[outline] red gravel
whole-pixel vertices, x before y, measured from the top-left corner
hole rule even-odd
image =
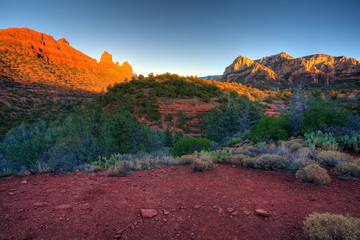
[[[305,239],[302,230],[302,222],[305,216],[314,211],[344,214],[348,213],[360,218],[360,181],[352,180],[340,180],[334,177],[328,186],[317,186],[296,181],[294,175],[277,172],[268,172],[223,165],[218,165],[216,170],[195,174],[190,167],[184,166],[165,167],[144,172],[138,171],[122,178],[107,178],[102,173],[92,174],[75,173],[63,175],[46,174],[22,177],[16,176],[0,179],[0,239],[113,239],[116,234],[123,239]],[[141,208],[158,210],[159,214],[155,217],[143,219],[140,215]],[[255,209],[261,209],[269,213],[270,217],[256,216]]]

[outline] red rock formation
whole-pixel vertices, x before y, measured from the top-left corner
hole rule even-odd
[[[131,66],[126,62],[121,66],[114,64],[112,60],[112,56],[105,51],[98,64],[96,59],[90,57],[70,46],[68,41],[63,38],[56,41],[52,36],[26,28],[10,28],[8,29],[0,29],[0,51],[6,63],[6,67],[19,71],[24,70],[28,68],[26,60],[21,62],[16,64],[21,66],[16,66],[9,60],[15,57],[19,59],[18,55],[23,55],[27,61],[33,61],[33,57],[44,61],[38,64],[46,65],[51,68],[58,68],[57,64],[73,68],[87,70],[86,74],[91,76],[88,85],[85,81],[84,87],[79,83],[72,83],[68,85],[95,91],[105,88],[110,84],[123,81],[126,78],[130,80],[133,74]],[[49,77],[45,82],[49,83],[51,80],[59,80],[56,76]],[[36,75],[31,79],[25,79],[28,81],[36,81]],[[0,68],[0,73],[6,77],[5,71]],[[72,71],[72,74],[76,74],[76,71]],[[72,77],[77,79],[77,76]],[[49,73],[54,72],[53,70]]]
[[[228,82],[238,82],[247,84],[258,83],[273,85],[288,84],[292,84],[301,82],[310,83],[330,84],[349,79],[355,79],[360,78],[360,62],[356,59],[344,57],[334,57],[324,54],[317,54],[296,59],[283,52],[282,53],[257,60],[254,61],[240,55],[235,61],[225,69],[223,76],[218,79],[219,81]]]

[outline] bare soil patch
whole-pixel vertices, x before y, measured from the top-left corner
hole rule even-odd
[[[187,166],[174,166],[154,169],[150,171],[138,171],[122,178],[106,178],[103,173],[86,174],[76,173],[61,175],[50,174],[26,176],[16,176],[0,179],[0,239],[112,239],[116,236],[120,239],[305,239],[302,231],[303,219],[312,212],[328,212],[340,214],[349,214],[360,218],[360,180],[340,180],[333,176],[328,186],[317,186],[296,181],[294,175],[277,172],[267,172],[219,164],[215,170],[202,173],[194,172]],[[150,218],[141,218],[140,209],[155,209],[159,214]],[[255,214],[258,208],[270,213],[269,218]]]

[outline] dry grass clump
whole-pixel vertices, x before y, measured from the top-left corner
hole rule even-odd
[[[240,146],[236,147],[234,153],[237,154],[251,155],[252,153],[257,151],[257,148],[251,144],[247,143]]]
[[[243,167],[254,168],[255,160],[255,158],[248,156],[245,155],[241,160],[241,164]]]
[[[226,163],[234,165],[238,165],[240,166],[253,168],[254,166],[255,158],[251,157],[247,155],[241,154],[236,154],[238,155],[231,156],[226,158],[225,161]]]
[[[262,155],[261,155],[255,159],[254,166],[256,168],[267,170],[285,169],[290,163],[290,161],[285,158],[275,154],[264,154]]]
[[[354,162],[340,162],[336,167],[336,175],[343,177],[360,177],[360,165]]]
[[[303,147],[303,144],[295,142],[296,143],[292,143],[289,147],[294,151],[298,151],[297,150]]]
[[[360,218],[351,217],[350,215],[345,216],[338,214],[324,213],[322,214],[314,212],[308,216],[304,222],[303,231],[311,240],[339,240],[343,239],[350,240],[356,240],[360,239]]]
[[[106,170],[106,176],[111,177],[120,177],[124,176],[131,171],[140,170],[142,169],[143,161],[139,159],[134,159],[136,160],[131,160],[119,161],[115,163],[116,164],[110,167]]]
[[[330,183],[331,180],[330,177],[325,169],[316,164],[311,164],[313,165],[309,165],[302,169],[301,169],[296,172],[296,178],[301,181],[315,184],[320,185],[326,184]]]
[[[316,152],[310,148],[308,147],[302,147],[297,150],[297,152],[299,156],[299,158],[306,158],[315,159],[316,155]]]
[[[317,159],[319,160],[320,164],[326,167],[331,167],[329,168],[335,167],[337,166],[339,162],[344,162],[350,161],[352,160],[350,156],[344,153],[339,152],[330,150],[331,151],[321,151],[321,152],[317,154]]]
[[[226,162],[224,163],[235,165],[241,165],[241,160],[242,156],[246,156],[242,154],[237,154],[237,155],[226,157],[224,161]]]
[[[179,162],[179,164],[186,165],[192,164],[197,159],[195,155],[182,155],[184,156],[180,157]]]
[[[300,158],[294,161],[294,164],[297,169],[301,169],[306,167],[307,166],[315,163],[315,161],[309,158],[308,158],[304,157],[306,158]]]
[[[207,155],[203,155],[199,158],[196,158],[193,162],[193,169],[194,171],[203,172],[203,171],[215,169],[215,165],[214,165],[212,157],[211,157]]]

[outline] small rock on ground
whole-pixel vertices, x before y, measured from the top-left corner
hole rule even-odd
[[[140,209],[141,216],[144,218],[151,218],[157,215],[158,215],[158,211],[154,209]]]
[[[262,209],[256,209],[255,211],[257,215],[264,216],[265,217],[269,217],[270,215],[270,213]]]

